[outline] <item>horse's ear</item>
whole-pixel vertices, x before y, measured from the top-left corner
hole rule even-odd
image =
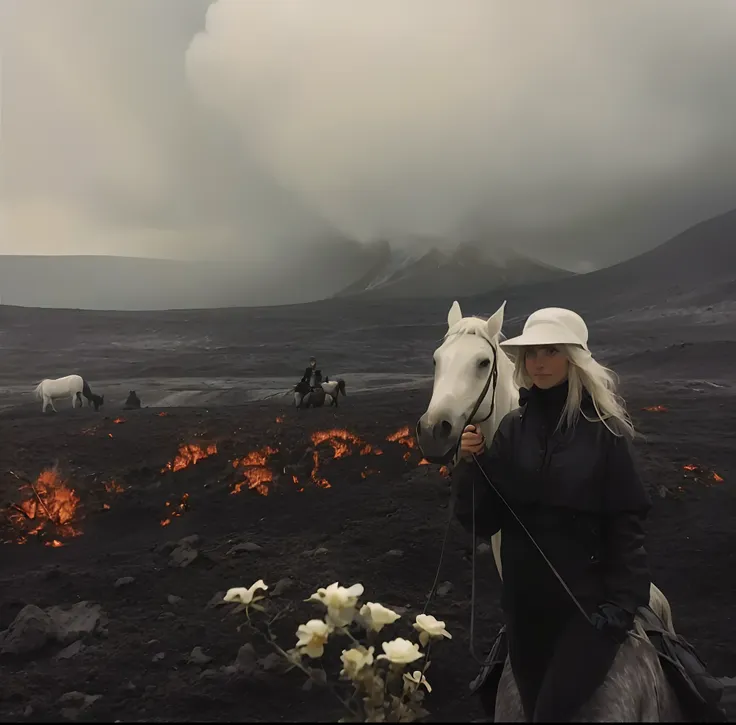
[[[505,305],[507,304],[505,300],[498,309],[487,321],[487,330],[488,336],[492,339],[496,338],[500,333],[503,326]]]
[[[448,313],[447,320],[448,325],[448,329],[450,329],[461,320],[463,316],[460,305],[456,299],[452,305]]]

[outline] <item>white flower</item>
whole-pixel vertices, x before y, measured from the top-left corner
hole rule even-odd
[[[223,599],[226,602],[239,602],[243,604],[248,605],[257,600],[263,597],[254,598],[255,590],[267,590],[268,587],[261,578],[249,588],[239,587],[229,589]]]
[[[296,633],[298,638],[297,647],[311,658],[320,658],[324,652],[324,646],[332,630],[330,626],[322,620],[314,619],[299,626]]]
[[[405,681],[415,684],[419,686],[424,685],[428,693],[431,693],[432,689],[430,685],[420,670],[416,670],[412,674],[404,673],[403,677]]]
[[[363,585],[359,583],[346,588],[335,582],[327,587],[318,589],[316,593],[311,595],[307,601],[315,600],[320,602],[327,607],[329,621],[337,627],[345,626],[352,622],[358,597],[363,593],[364,589]]]
[[[398,613],[385,607],[379,603],[367,602],[360,610],[360,615],[364,617],[367,621],[369,628],[379,633],[385,625],[392,624],[401,617]]]
[[[444,621],[439,621],[433,615],[419,614],[416,618],[413,628],[420,632],[419,638],[422,646],[426,646],[430,638],[435,638],[444,637],[451,639],[452,637],[449,632],[445,629],[445,625]]]
[[[354,679],[364,667],[372,665],[374,661],[374,647],[370,646],[367,650],[362,646],[342,651],[341,660],[343,664],[343,668],[340,674],[349,678]]]
[[[409,664],[424,656],[419,650],[419,645],[402,638],[397,638],[391,641],[382,643],[382,647],[385,654],[379,655],[377,659],[386,659],[395,664]]]

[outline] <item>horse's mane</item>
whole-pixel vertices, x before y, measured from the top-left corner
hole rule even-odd
[[[513,379],[514,360],[498,343],[507,338],[501,330],[495,338],[491,338],[488,334],[487,320],[477,316],[463,318],[449,329],[443,338],[443,342],[450,337],[457,335],[476,335],[481,337],[496,349],[498,356],[498,364],[500,369],[506,366],[506,370],[507,378]],[[512,381],[512,386],[516,386]]]

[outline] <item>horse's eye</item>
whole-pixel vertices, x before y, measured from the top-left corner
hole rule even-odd
[[[490,359],[483,359],[485,360],[481,360],[478,364],[480,368],[487,368],[490,364]]]

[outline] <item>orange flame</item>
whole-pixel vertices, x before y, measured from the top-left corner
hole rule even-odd
[[[320,464],[318,452],[314,450],[313,455],[313,469],[311,473],[311,479],[314,484],[321,488],[331,488],[331,484],[323,477],[319,475],[319,470]]]
[[[121,417],[114,419],[113,422],[115,424],[121,424],[126,422],[126,419]]]
[[[273,474],[267,466],[269,458],[277,453],[279,449],[266,445],[261,449],[248,453],[245,457],[233,460],[232,464],[235,469],[242,469],[244,480],[237,482],[231,491],[231,495],[240,493],[245,488],[255,491],[264,496],[268,496],[270,485],[273,481]]]
[[[178,455],[161,470],[162,474],[168,471],[176,472],[195,464],[208,457],[217,454],[217,447],[214,443],[204,447],[194,444],[184,444],[179,447]]]
[[[651,406],[645,407],[643,409],[644,411],[653,412],[666,412],[669,410],[663,405],[653,405],[655,406]]]
[[[317,446],[324,442],[328,442],[333,447],[333,457],[337,459],[345,456],[351,453],[350,445],[359,447],[359,453],[361,456],[370,454],[373,450],[372,446],[364,441],[354,434],[344,429],[333,428],[325,431],[317,431],[312,434],[311,438],[313,445]]]
[[[159,417],[166,417],[170,414],[169,413],[165,411],[162,411],[155,414]]]
[[[124,488],[114,480],[112,480],[104,484],[105,491],[110,494],[120,494],[124,492]]]
[[[110,433],[107,434],[109,438],[113,438],[113,435]]]
[[[686,471],[691,472],[705,476],[707,481],[711,481],[714,483],[722,483],[725,479],[716,472],[711,472],[709,473],[700,467],[694,464],[685,464],[681,467]],[[698,481],[707,485],[706,481],[702,480]]]
[[[79,496],[61,477],[56,469],[45,469],[38,477],[36,482],[23,484],[20,490],[29,494],[28,498],[19,504],[11,504],[8,508],[7,520],[19,531],[17,543],[26,543],[29,536],[39,535],[46,530],[53,533],[60,538],[68,538],[79,536],[81,532],[74,524],[80,501]],[[46,544],[52,546],[62,546],[60,542],[55,538]]]
[[[171,522],[171,517],[179,517],[190,508],[188,503],[189,497],[189,493],[184,493],[179,503],[171,508],[171,504],[168,500],[165,504],[166,508],[171,510],[167,510],[167,518],[163,519],[160,523],[161,526],[168,526]]]
[[[283,423],[283,417],[279,416],[277,416],[275,420],[276,423]]]
[[[411,450],[416,449],[416,441],[411,432],[408,426],[404,426],[386,438],[388,442],[398,443],[407,447],[408,450],[403,454],[403,460],[408,461],[411,457]]]

